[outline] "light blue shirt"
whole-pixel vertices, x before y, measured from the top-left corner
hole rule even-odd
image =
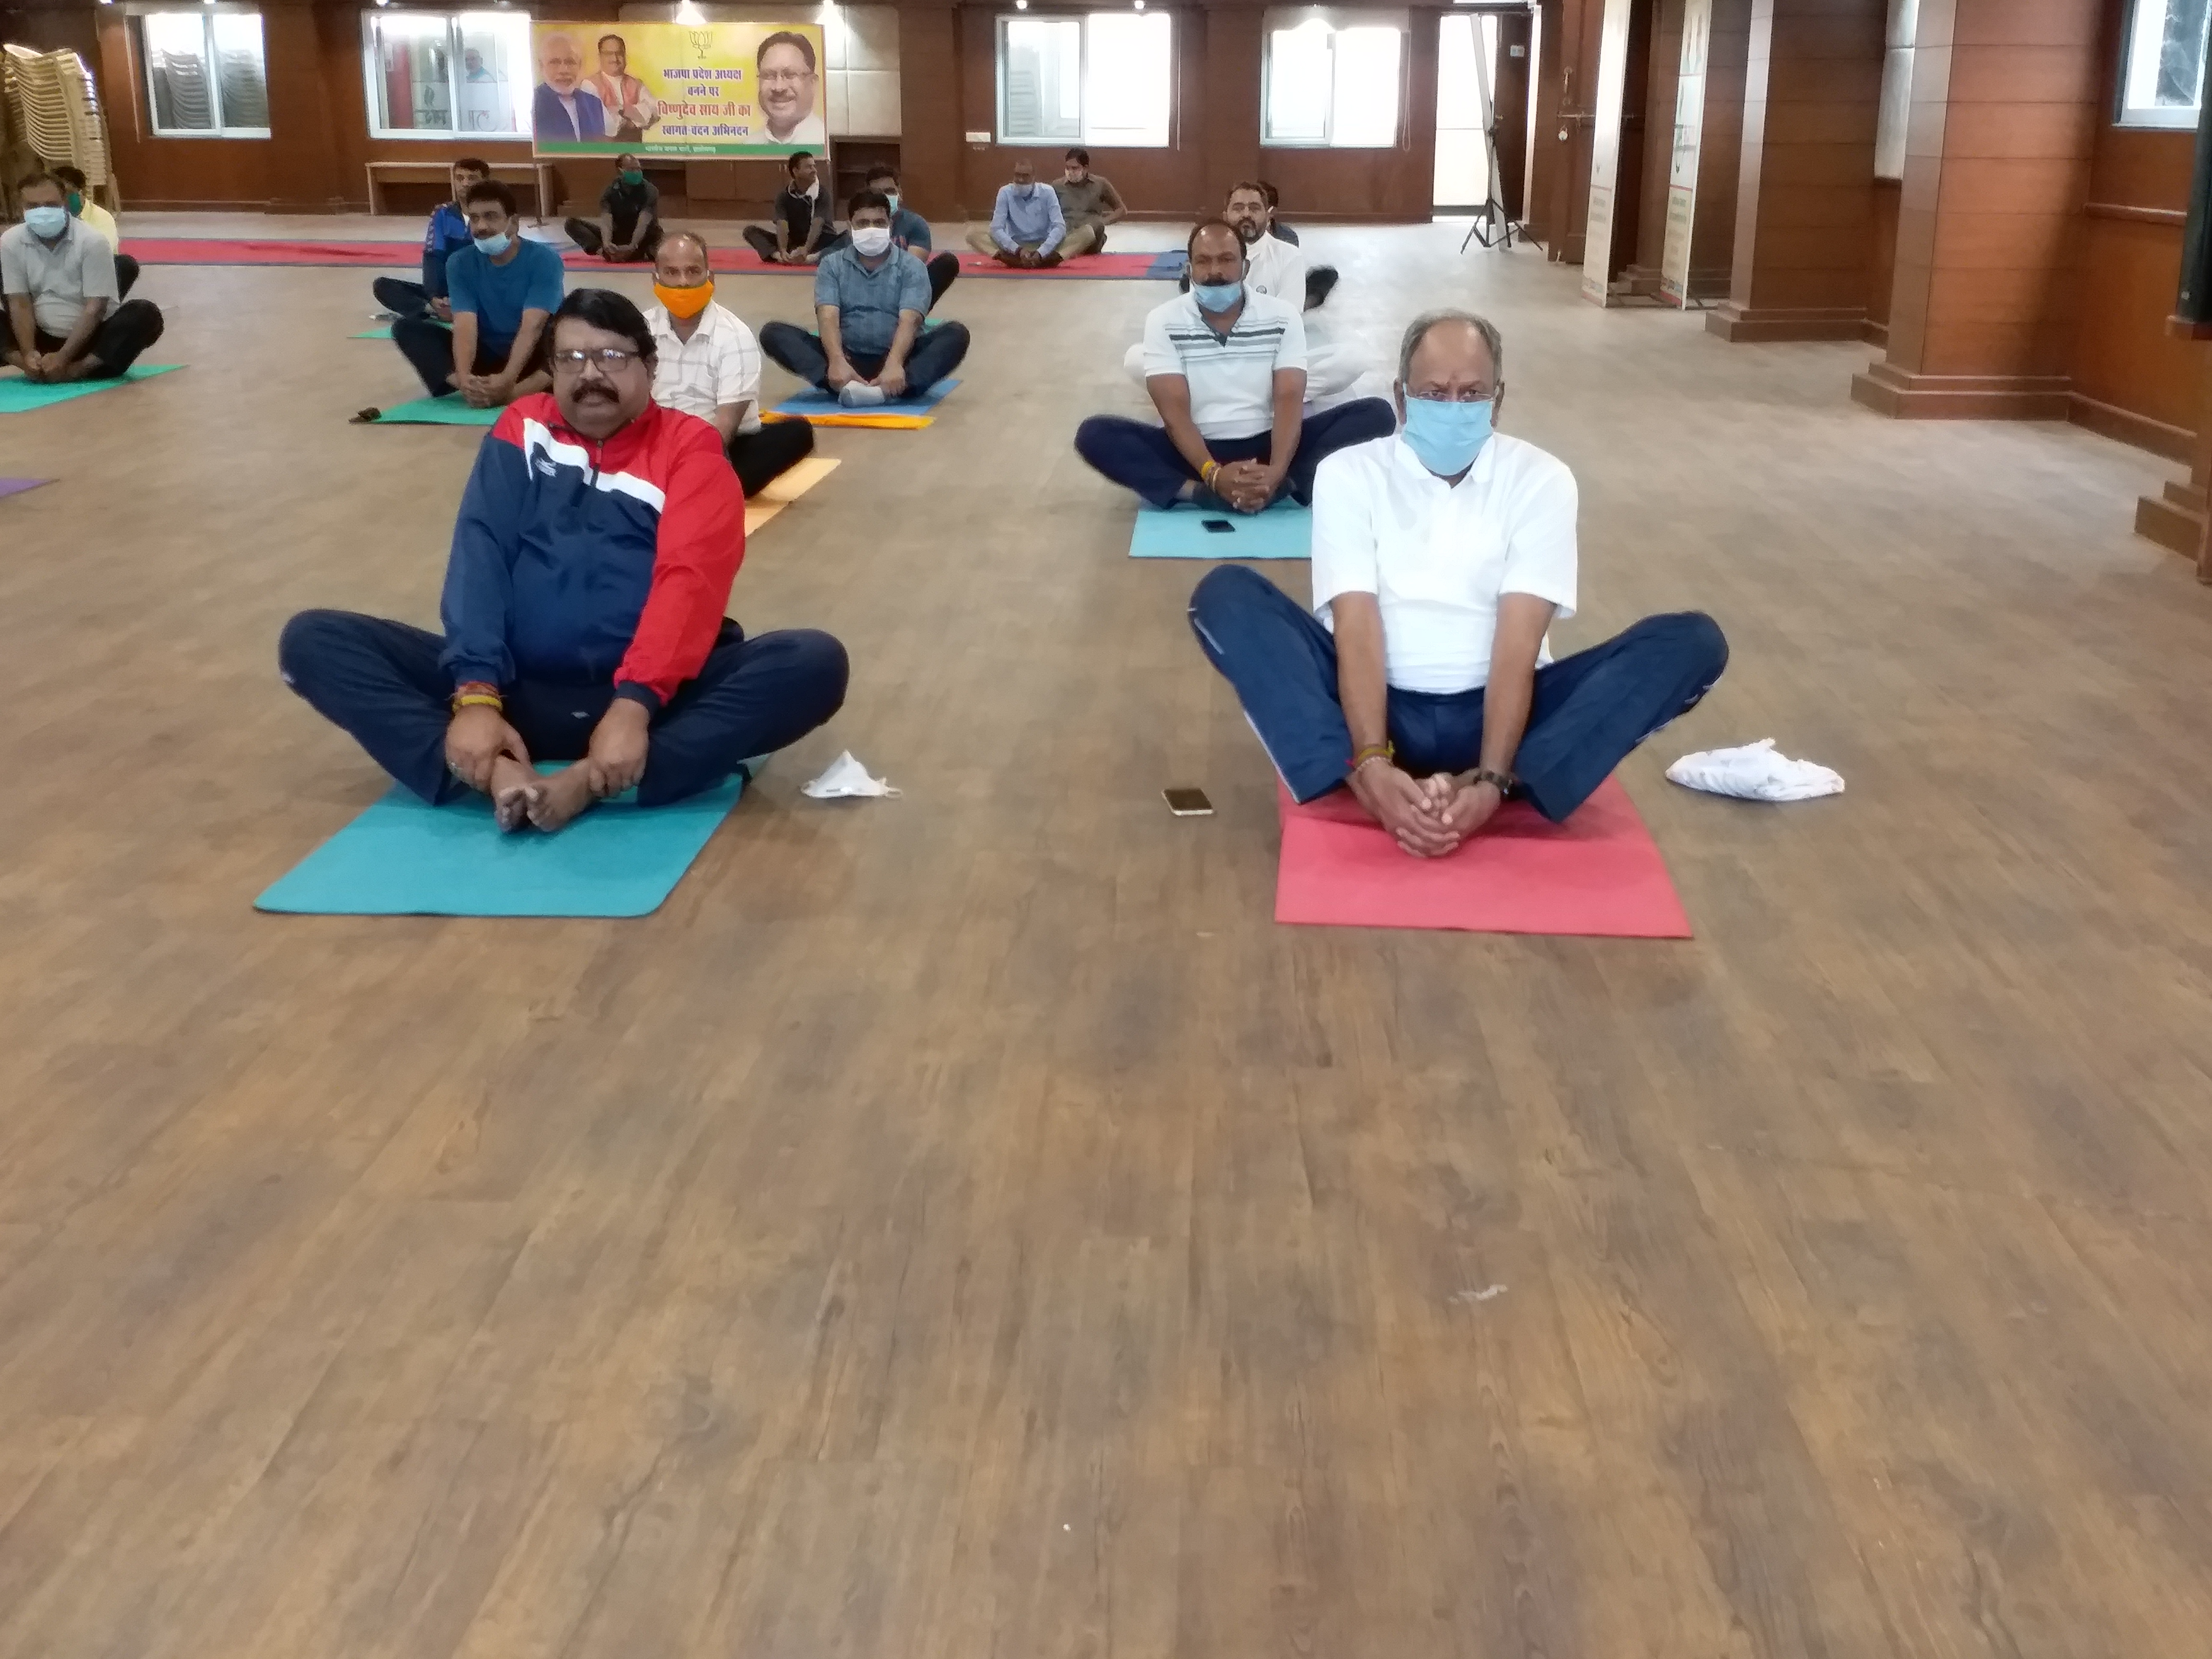
[[[1066,234],[1065,220],[1056,191],[1048,185],[1033,183],[1025,187],[1012,184],[1002,186],[997,196],[990,228],[994,242],[1009,252],[1026,245],[1035,245],[1042,252],[1054,252]]]
[[[837,308],[839,336],[847,354],[872,356],[889,353],[902,311],[927,314],[933,300],[927,271],[919,257],[894,246],[873,271],[869,270],[849,243],[823,257],[817,268],[814,303]]]

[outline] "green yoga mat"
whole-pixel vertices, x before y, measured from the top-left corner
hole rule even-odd
[[[387,323],[369,330],[350,335],[349,338],[358,340],[378,340],[389,341],[392,337],[390,326]]]
[[[0,374],[0,414],[27,412],[58,403],[111,390],[127,383],[136,382],[174,371],[185,365],[134,366],[122,377],[51,385],[30,382],[12,369]]]
[[[632,917],[647,915],[662,904],[740,798],[745,777],[742,771],[717,788],[672,805],[641,809],[628,794],[593,807],[555,835],[527,829],[501,835],[487,798],[472,793],[447,806],[431,807],[398,784],[259,896],[255,908],[264,912],[326,915],[420,915],[491,917]]]
[[[383,409],[374,424],[423,424],[487,428],[495,424],[503,411],[501,407],[476,408],[470,405],[457,392],[434,398],[426,397]]]

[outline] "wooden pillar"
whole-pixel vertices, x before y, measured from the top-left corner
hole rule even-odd
[[[2084,201],[2101,106],[2100,66],[2103,0],[1921,0],[1886,359],[1852,383],[1854,398],[1891,416],[2066,419],[2075,288],[2075,228]]]
[[[902,118],[899,155],[900,179],[904,195],[923,215],[946,220],[963,213],[960,188],[963,123],[968,114],[959,94],[962,85],[954,9],[950,3],[902,3],[899,7],[899,69]],[[979,125],[994,125],[995,112],[979,112]]]
[[[1686,0],[1657,0],[1651,28],[1637,240],[1633,259],[1622,276],[1629,292],[1648,296],[1657,293],[1666,232],[1668,179],[1680,66],[1682,21]]]
[[[1858,338],[1866,317],[1875,151],[1887,0],[1753,0],[1748,33],[1741,161],[1729,297],[1707,316],[1708,331],[1735,342]]]
[[[332,100],[325,86],[325,54],[315,9],[306,0],[282,0],[264,5],[261,15],[270,133],[267,176],[267,210],[275,213],[325,213],[343,211],[362,191],[349,189],[343,165]],[[354,29],[356,53],[360,24],[356,15],[341,16]]]

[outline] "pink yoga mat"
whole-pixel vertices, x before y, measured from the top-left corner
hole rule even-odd
[[[1279,923],[1632,938],[1690,938],[1692,930],[1657,848],[1618,779],[1609,779],[1564,825],[1551,825],[1523,802],[1509,803],[1475,839],[1446,859],[1428,861],[1407,855],[1344,789],[1301,806],[1280,791],[1282,832],[1275,918]]]

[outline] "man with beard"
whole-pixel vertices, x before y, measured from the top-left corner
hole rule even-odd
[[[758,102],[766,122],[769,141],[776,144],[821,147],[827,143],[826,124],[816,112],[818,80],[814,45],[803,33],[783,29],[764,38],[757,51]]]
[[[654,342],[643,317],[624,296],[591,289],[568,296],[553,319],[553,391],[519,400],[485,438],[461,501],[441,601],[443,636],[400,623],[331,610],[303,612],[286,624],[278,649],[283,678],[310,706],[349,733],[387,773],[432,805],[476,790],[492,798],[499,830],[557,830],[597,802],[635,787],[641,807],[672,803],[718,786],[746,760],[785,746],[830,719],[844,700],[848,660],[837,640],[808,629],[749,637],[723,614],[744,550],[744,496],[712,425],[653,403]],[[569,763],[541,776],[533,760]]]
[[[608,133],[605,107],[596,94],[582,82],[582,52],[574,35],[559,30],[545,35],[538,44],[541,81],[534,94],[532,129],[540,141],[604,141]]]

